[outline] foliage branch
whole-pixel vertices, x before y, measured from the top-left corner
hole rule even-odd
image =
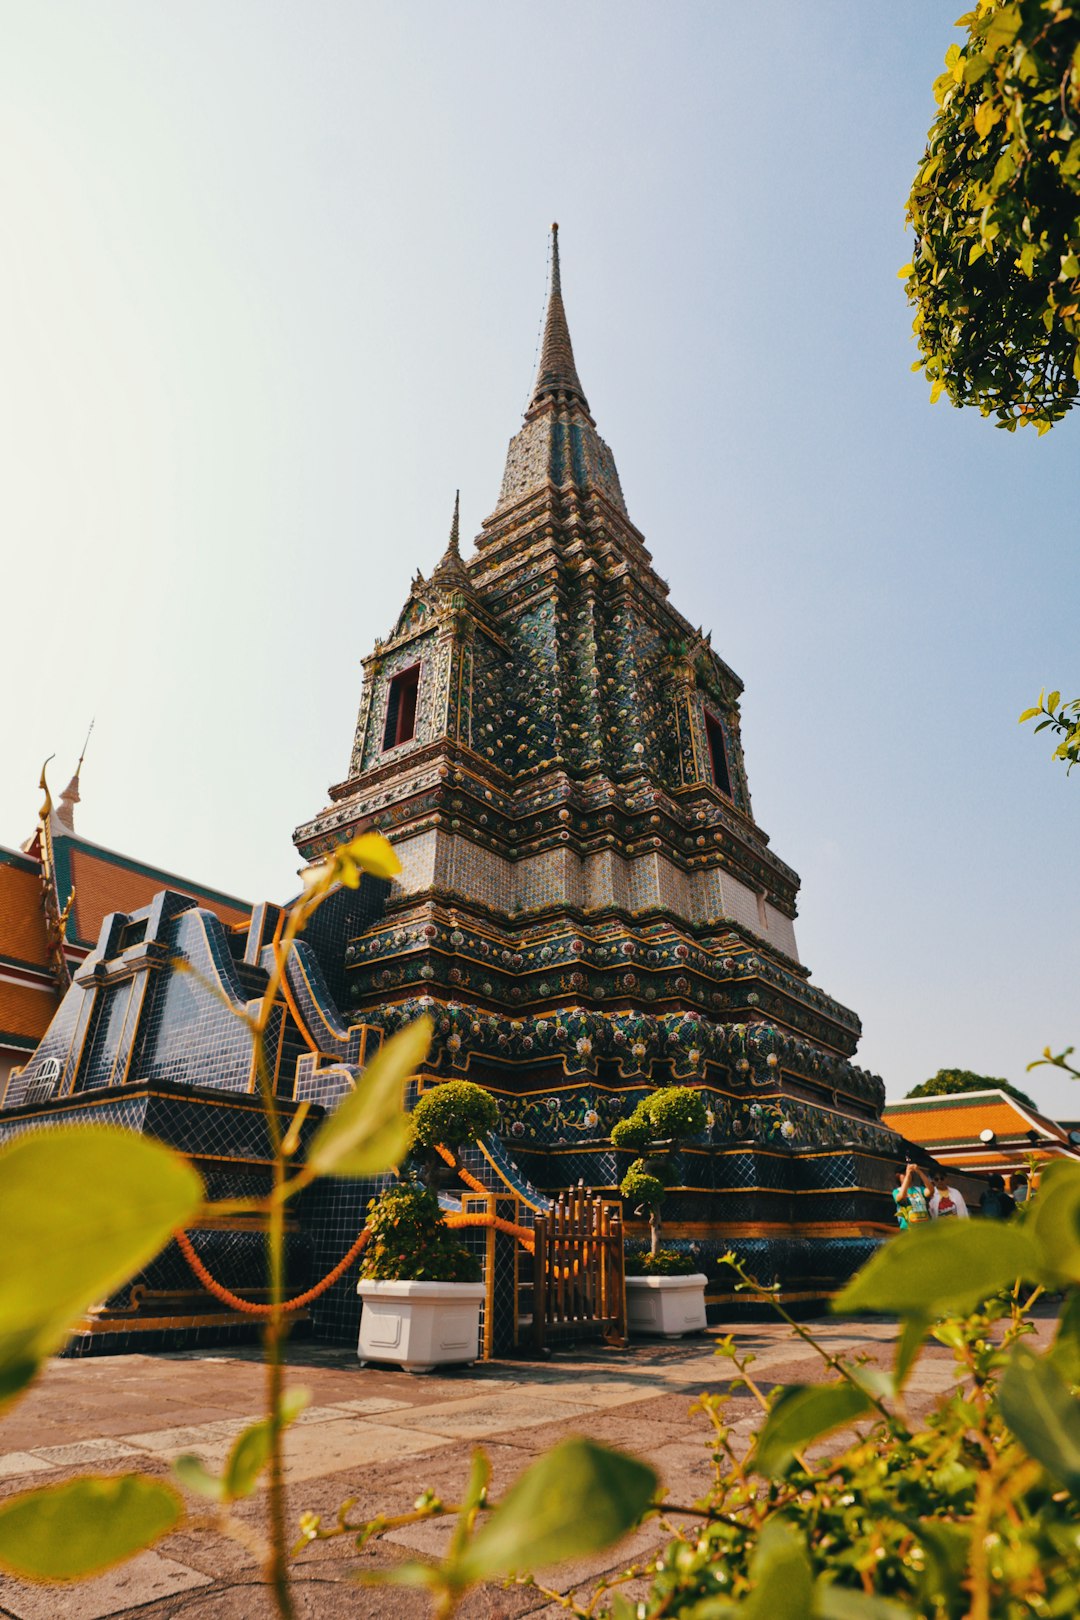
[[[913,324],[921,354],[913,369],[925,369],[934,402],[943,391],[955,405],[973,404],[1009,431],[1026,422],[1043,434],[1073,406],[1080,386],[1080,15],[1066,0],[980,0],[957,21],[967,37],[947,50],[944,70],[932,87],[939,108],[908,198],[907,217],[916,235],[913,259],[900,273],[916,312]]]

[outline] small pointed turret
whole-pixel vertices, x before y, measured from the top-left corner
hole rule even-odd
[[[55,810],[55,818],[67,831],[74,832],[74,808],[80,801],[80,774],[90,736],[95,722],[92,718],[73,776],[61,794],[59,804]]]
[[[552,225],[551,272],[551,286],[538,374],[526,416],[526,421],[551,401],[576,402],[588,413],[588,404],[577,373],[562,294],[558,236],[558,223]]]
[[[455,492],[455,499],[451,529],[447,548],[432,574],[432,581],[445,586],[454,583],[469,584],[469,576],[460,553],[460,490]]]

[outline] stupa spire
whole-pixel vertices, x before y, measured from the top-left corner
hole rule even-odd
[[[577,372],[562,294],[558,233],[559,226],[556,222],[552,227],[550,292],[540,360],[536,381],[526,416],[527,420],[537,413],[550,401],[578,402],[588,413],[588,405]]]
[[[460,553],[460,490],[455,492],[455,499],[449,540],[445,552],[433,572],[431,580],[445,584],[455,581],[468,583],[469,576]]]

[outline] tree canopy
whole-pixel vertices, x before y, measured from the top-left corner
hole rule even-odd
[[[981,0],[957,22],[969,32],[964,43],[949,46],[934,92],[939,108],[907,202],[907,217],[917,237],[912,262],[900,272],[916,312],[913,325],[922,355],[913,368],[926,370],[933,401],[944,391],[955,405],[973,404],[1009,431],[1026,422],[1044,433],[1071,408],[1080,390],[1080,9],[1060,0]]]
[[[1003,1078],[980,1075],[971,1071],[946,1068],[938,1070],[934,1076],[917,1086],[907,1094],[909,1098],[940,1096],[991,1089],[1000,1089],[1024,1105],[1032,1108],[1036,1106],[1031,1098]]]

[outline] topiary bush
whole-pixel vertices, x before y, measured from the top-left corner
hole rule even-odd
[[[390,1188],[369,1204],[368,1225],[372,1234],[361,1258],[361,1276],[372,1281],[405,1281],[471,1282],[479,1280],[481,1273],[480,1259],[457,1240],[446,1223],[434,1192],[411,1181]]]
[[[656,1091],[640,1105],[651,1124],[655,1138],[681,1141],[703,1134],[707,1124],[707,1111],[705,1102],[700,1092],[688,1087],[667,1087]]]
[[[611,1130],[611,1140],[614,1147],[620,1150],[638,1151],[647,1147],[652,1139],[653,1131],[646,1115],[636,1110],[631,1115],[617,1122]]]
[[[411,1113],[414,1146],[425,1148],[445,1147],[453,1151],[464,1143],[476,1141],[494,1129],[498,1121],[498,1107],[492,1095],[482,1087],[468,1081],[452,1080],[440,1083],[420,1097]]]
[[[460,1148],[467,1143],[475,1142],[495,1128],[498,1121],[498,1109],[494,1099],[484,1088],[468,1081],[445,1081],[420,1096],[411,1114],[411,1147],[419,1160],[421,1178],[433,1190],[442,1182],[451,1180]],[[449,1166],[440,1152],[441,1147],[452,1155],[453,1165]]]
[[[660,1210],[667,1191],[664,1181],[647,1170],[643,1160],[637,1159],[630,1167],[622,1181],[620,1189],[624,1197],[639,1208],[647,1211],[650,1228],[650,1252],[654,1255],[659,1252],[662,1229]]]
[[[658,1254],[662,1229],[660,1210],[671,1177],[664,1177],[666,1155],[674,1143],[703,1133],[707,1126],[707,1107],[701,1093],[689,1087],[665,1087],[640,1099],[632,1113],[613,1127],[610,1140],[616,1149],[649,1150],[649,1160],[638,1159],[631,1165],[621,1185],[622,1195],[648,1211],[650,1227],[650,1253]]]

